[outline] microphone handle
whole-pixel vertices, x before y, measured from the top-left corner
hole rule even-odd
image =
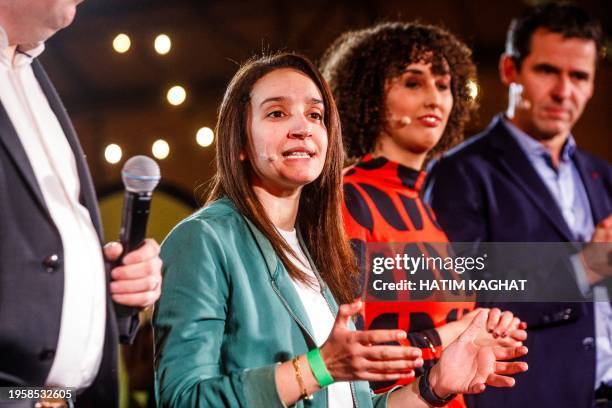
[[[122,259],[124,255],[138,248],[144,243],[152,195],[151,192],[139,193],[135,193],[126,191],[124,201],[122,220],[122,224],[120,232],[120,241],[123,247]]]
[[[124,256],[143,245],[145,239],[152,194],[151,192],[137,193],[126,191],[124,197],[124,202],[122,216],[122,221],[119,239],[123,247],[123,251],[120,257],[113,265],[118,266],[122,265]],[[115,309],[118,316],[128,316],[137,314],[140,309],[115,303]]]

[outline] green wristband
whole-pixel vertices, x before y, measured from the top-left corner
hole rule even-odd
[[[329,372],[321,355],[319,347],[311,350],[307,354],[307,360],[309,363],[312,372],[320,387],[323,388],[334,383],[334,379]]]

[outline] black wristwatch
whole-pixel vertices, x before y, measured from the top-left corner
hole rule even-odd
[[[441,398],[435,394],[429,382],[429,376],[431,368],[427,368],[422,375],[419,380],[419,392],[424,401],[430,405],[436,407],[442,407],[448,404],[452,400],[456,397],[456,394],[452,394],[445,398]]]

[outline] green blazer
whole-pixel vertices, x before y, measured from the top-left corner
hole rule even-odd
[[[155,342],[155,381],[157,402],[164,407],[255,407],[268,408],[284,406],[277,393],[274,376],[277,363],[286,361],[315,347],[311,325],[298,295],[286,270],[266,237],[238,212],[229,199],[220,199],[179,223],[162,243],[161,257],[164,263],[162,294],[155,308],[154,318]],[[355,407],[386,407],[387,394],[373,396],[366,381],[350,383]],[[295,404],[299,407],[327,407],[327,393],[325,389],[314,395],[314,400]],[[336,315],[338,307],[332,295],[310,260],[331,310]]]

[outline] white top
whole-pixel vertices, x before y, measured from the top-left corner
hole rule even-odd
[[[280,234],[286,241],[297,255],[299,260],[288,254],[290,261],[298,268],[311,277],[315,283],[314,286],[309,286],[300,282],[292,281],[307,314],[313,331],[314,340],[319,347],[326,341],[333,327],[335,319],[326,300],[322,295],[320,286],[310,265],[307,258],[301,248],[298,240],[296,230],[288,231],[277,229]],[[328,393],[328,407],[333,408],[344,408],[353,406],[351,390],[349,382],[336,382],[327,387]]]
[[[47,384],[69,387],[84,388],[92,383],[98,371],[102,357],[106,319],[106,288],[104,264],[99,240],[88,211],[79,201],[80,185],[74,156],[61,127],[34,75],[31,65],[32,60],[44,50],[44,44],[19,48],[12,63],[8,59],[6,53],[8,42],[6,33],[0,26],[0,102],[6,111],[24,148],[53,221],[61,236],[64,258],[59,260],[64,266],[64,291],[59,338],[52,367],[46,380]]]

